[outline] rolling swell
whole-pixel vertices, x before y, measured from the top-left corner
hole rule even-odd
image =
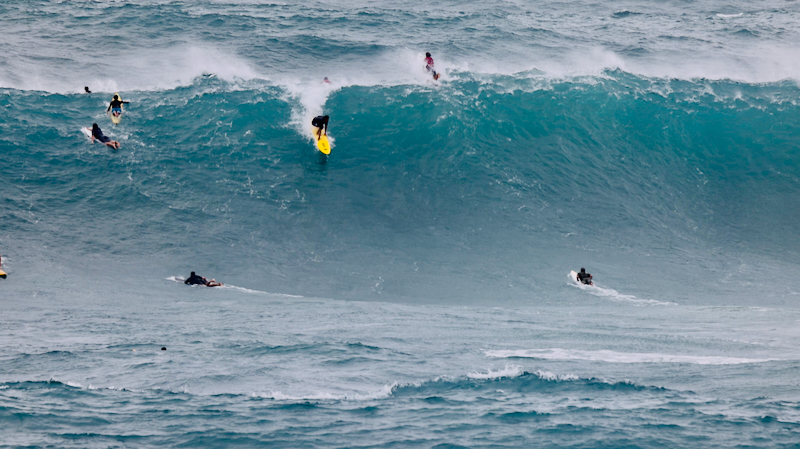
[[[476,297],[505,284],[509,296],[525,295],[542,283],[519,268],[524,264],[548,275],[562,272],[577,257],[617,265],[613,273],[649,267],[639,254],[690,261],[667,276],[693,276],[697,267],[719,271],[750,257],[765,257],[781,247],[784,260],[797,261],[798,242],[792,230],[800,212],[788,206],[798,186],[796,86],[790,83],[752,84],[724,81],[651,79],[611,70],[601,76],[551,80],[532,73],[492,78],[460,71],[439,88],[414,85],[341,87],[309,100],[307,93],[254,80],[232,84],[209,75],[174,90],[127,93],[134,105],[122,126],[103,125],[124,147],[118,153],[87,144],[76,128],[105,120],[100,111],[87,120],[84,110],[102,111],[98,98],[4,90],[0,142],[7,160],[1,169],[10,195],[1,210],[3,218],[22,239],[44,240],[72,251],[138,258],[157,253],[170,256],[170,266],[191,264],[197,243],[217,255],[216,263],[250,282],[232,281],[253,288],[278,285],[280,291],[309,294],[416,296]],[[333,155],[326,161],[312,151],[304,120],[312,107],[332,116]],[[611,262],[602,255],[612,248],[631,257]]]
[[[342,445],[356,432],[370,437],[375,445],[420,445],[422,441],[441,441],[439,425],[421,426],[410,424],[419,419],[448,421],[449,440],[474,446],[492,432],[491,443],[515,445],[534,437],[555,447],[571,445],[654,447],[670,440],[684,446],[700,440],[715,444],[731,444],[737,429],[748,428],[748,436],[769,436],[773,442],[788,444],[798,424],[777,420],[775,416],[788,411],[797,404],[755,400],[764,416],[755,416],[751,410],[741,410],[731,415],[719,414],[719,401],[709,401],[679,391],[635,385],[625,382],[603,382],[592,379],[556,380],[545,374],[524,372],[519,375],[492,379],[439,379],[416,385],[395,386],[389,394],[339,398],[331,397],[288,398],[235,395],[205,395],[149,389],[136,391],[74,387],[58,381],[7,383],[0,396],[8,399],[0,410],[0,421],[8,425],[7,442],[43,442],[51,438],[61,445],[116,442],[135,441],[139,444],[208,446],[284,442],[315,444],[319,433]],[[376,420],[389,412],[392,417],[386,426],[364,427],[364,419]],[[56,398],[71,405],[54,413],[50,402]],[[731,432],[702,433],[710,427]],[[197,422],[211,421],[215,424],[207,427]]]

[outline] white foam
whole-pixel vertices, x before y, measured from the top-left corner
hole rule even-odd
[[[521,367],[516,365],[506,365],[504,369],[494,370],[489,369],[486,373],[478,372],[471,373],[467,374],[467,377],[473,379],[488,379],[511,378],[518,377],[524,373]]]
[[[542,371],[540,370],[533,373],[543,380],[552,381],[572,381],[580,379],[578,376],[571,374],[556,374],[549,371]]]
[[[732,18],[739,17],[743,16],[743,13],[729,14],[727,14],[717,13],[716,16],[722,18]]]
[[[274,391],[270,393],[253,393],[251,396],[253,397],[283,401],[297,401],[322,400],[358,401],[380,399],[391,396],[393,391],[397,387],[397,383],[385,385],[378,390],[372,392],[362,393],[336,394],[325,392],[318,392],[306,394],[285,394],[279,391]]]
[[[483,352],[489,357],[504,358],[530,358],[550,360],[576,360],[595,361],[613,363],[676,363],[706,365],[723,365],[760,363],[781,360],[771,358],[757,359],[733,357],[676,355],[653,353],[629,353],[606,350],[591,351],[570,349],[552,348],[550,349],[513,350],[487,350]]]
[[[325,109],[325,105],[330,94],[337,89],[340,84],[331,82],[330,84],[319,81],[315,81],[310,83],[288,83],[282,86],[287,92],[288,96],[287,101],[293,104],[291,120],[290,125],[295,128],[300,135],[307,137],[309,141],[313,143],[316,138],[313,132],[311,122],[314,117],[322,115],[327,115]],[[334,139],[331,134],[328,137],[332,149],[334,145]],[[335,124],[335,118],[333,118],[331,125]]]

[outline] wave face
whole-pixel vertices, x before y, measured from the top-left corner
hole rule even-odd
[[[231,447],[235,446],[350,447],[367,442],[375,447],[672,447],[789,446],[798,442],[797,286],[791,281],[800,268],[797,195],[800,187],[800,11],[793,2],[568,2],[368,2],[363,0],[300,2],[214,0],[28,1],[0,3],[0,252],[7,279],[0,280],[0,424],[4,444],[29,447]],[[310,121],[319,114],[330,115],[331,156],[315,151]],[[122,146],[118,151],[90,142],[79,130],[96,123]],[[112,125],[104,111],[116,91],[128,102],[122,124]],[[216,288],[182,285],[191,271],[226,284]],[[595,286],[580,285],[567,274],[584,266],[594,276]],[[432,52],[441,77],[436,83],[421,65],[426,51]]]
[[[747,296],[770,286],[766,275],[779,265],[796,265],[799,246],[794,227],[800,214],[792,205],[800,176],[795,153],[799,143],[797,86],[791,82],[757,85],[728,81],[655,80],[611,70],[600,76],[559,80],[524,75],[483,77],[458,71],[440,88],[422,85],[314,87],[296,92],[261,81],[233,84],[211,76],[197,78],[192,85],[165,91],[127,93],[132,105],[124,123],[114,128],[103,115],[102,97],[5,90],[2,123],[6,201],[2,209],[6,239],[55,246],[74,257],[101,253],[140,263],[159,253],[166,275],[194,261],[198,250],[214,256],[211,267],[235,283],[261,289],[277,285],[283,293],[366,298],[377,294],[392,297],[485,298],[501,290],[513,298],[562,288],[564,272],[579,265],[603,265],[606,278],[652,298],[656,291],[691,293],[674,285],[687,278],[690,287],[705,290],[705,280],[751,265],[727,284]],[[327,161],[314,152],[306,120],[314,102],[332,118],[333,153]],[[77,130],[96,121],[124,147],[116,153],[89,143]]]

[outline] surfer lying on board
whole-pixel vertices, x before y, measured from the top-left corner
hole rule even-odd
[[[435,70],[434,64],[434,60],[429,52],[426,52],[426,56],[425,61],[426,65],[425,68],[428,72],[433,74],[433,78],[434,80],[438,80],[440,76]]]
[[[120,116],[122,112],[121,105],[124,104],[129,104],[129,102],[121,100],[118,95],[114,95],[114,96],[107,109],[107,112],[111,111],[114,116]]]
[[[93,123],[91,132],[92,143],[96,139],[113,149],[119,149],[120,145],[118,141],[114,141],[109,138],[103,134],[97,123]]]
[[[187,285],[203,285],[209,287],[223,286],[223,284],[216,282],[214,278],[210,281],[206,280],[206,278],[196,275],[195,272],[191,272],[190,277],[183,282]]]
[[[578,273],[577,274],[577,281],[582,283],[586,285],[593,285],[592,279],[592,275],[588,273],[586,273],[585,268],[581,268],[580,272]]]
[[[328,136],[327,135],[327,130],[329,119],[329,115],[323,116],[318,116],[312,119],[312,126],[318,128],[316,134],[319,141],[324,127],[324,135]]]

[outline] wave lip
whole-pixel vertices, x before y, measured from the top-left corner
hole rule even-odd
[[[677,355],[654,353],[630,353],[607,350],[592,351],[571,349],[552,348],[550,349],[511,350],[484,350],[485,356],[499,358],[528,358],[550,360],[560,360],[569,361],[573,360],[594,361],[613,363],[670,363],[708,365],[727,365],[761,363],[780,360],[782,359],[766,358],[762,359],[734,357]]]

